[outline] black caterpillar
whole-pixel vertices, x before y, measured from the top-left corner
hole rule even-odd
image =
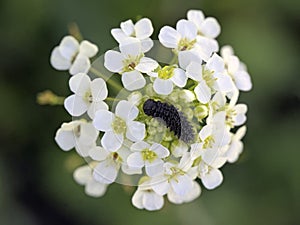
[[[188,143],[194,140],[195,136],[194,130],[193,129],[186,117],[184,116],[182,112],[178,111],[176,107],[170,104],[161,102],[160,101],[156,101],[152,99],[149,99],[144,102],[143,109],[145,114],[149,116],[159,118],[164,121],[166,125],[178,138],[187,143]]]

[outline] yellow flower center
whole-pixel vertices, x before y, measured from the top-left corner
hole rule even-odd
[[[204,81],[205,79],[206,84],[210,87],[212,87],[217,79],[218,78],[215,78],[213,77],[214,71],[206,70],[204,68],[203,72],[203,76],[202,74]]]
[[[203,139],[204,144],[203,142],[203,148],[205,149],[209,148],[212,148],[212,146],[215,141],[213,137],[214,136],[208,136],[204,141]]]
[[[93,102],[91,91],[87,91],[83,97],[83,98],[86,102],[91,103]]]
[[[149,161],[150,163],[154,161],[157,157],[157,154],[153,151],[152,151],[149,149],[144,149],[142,152],[142,157],[144,161]]]
[[[123,160],[120,155],[116,152],[112,152],[114,153],[111,153],[111,156],[114,162],[115,161],[117,163],[122,163],[123,161]]]
[[[231,128],[235,127],[234,126],[234,119],[233,119],[237,114],[235,110],[231,108],[227,107],[226,108],[226,118],[225,116],[226,120],[226,124]]]
[[[120,134],[125,133],[126,129],[126,122],[121,118],[117,116],[116,116],[112,124],[113,131],[117,134]]]
[[[196,40],[188,40],[187,38],[183,38],[179,41],[178,46],[179,51],[183,51],[192,49],[194,46],[196,42]]]
[[[160,79],[167,80],[171,78],[172,76],[173,78],[174,72],[174,68],[175,70],[174,66],[164,66],[163,68],[158,71],[158,76]]]
[[[138,64],[140,60],[143,56],[142,54],[138,56],[130,56],[127,58],[123,60],[123,69],[122,73],[127,72],[129,72],[135,70],[135,68]]]
[[[180,176],[184,175],[185,173],[184,171],[176,167],[174,167],[170,168],[170,169],[172,173],[169,177],[168,179],[169,183],[171,179],[172,181],[172,179],[176,181],[177,183],[178,181],[177,177]]]

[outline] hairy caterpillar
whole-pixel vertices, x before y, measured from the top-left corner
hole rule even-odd
[[[187,143],[193,141],[195,137],[194,131],[191,125],[183,114],[182,112],[178,111],[176,107],[170,104],[161,102],[160,101],[156,101],[152,99],[149,99],[144,102],[143,108],[144,112],[146,115],[154,117],[159,118],[164,121],[166,125],[178,138]]]

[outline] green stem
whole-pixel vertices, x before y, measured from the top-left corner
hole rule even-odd
[[[174,50],[173,53],[174,55],[169,64],[169,65],[178,64],[178,56],[175,52]]]
[[[118,89],[118,91],[123,89],[123,86],[111,79],[108,79],[107,81],[107,77],[104,76],[106,75],[104,75],[99,71],[96,69],[92,67],[91,67],[89,71],[91,72],[97,76],[104,79],[111,87],[116,88],[117,91]]]
[[[104,100],[111,101],[121,101],[122,99],[115,98],[111,97],[108,97]]]

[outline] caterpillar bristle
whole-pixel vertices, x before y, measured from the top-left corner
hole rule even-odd
[[[156,101],[152,99],[149,99],[144,102],[143,109],[145,114],[152,117],[161,119],[170,130],[173,131],[176,136],[181,140],[187,143],[188,143],[194,140],[195,136],[194,131],[191,125],[187,119],[182,112],[181,112],[174,106],[168,103],[164,103],[159,101]]]

